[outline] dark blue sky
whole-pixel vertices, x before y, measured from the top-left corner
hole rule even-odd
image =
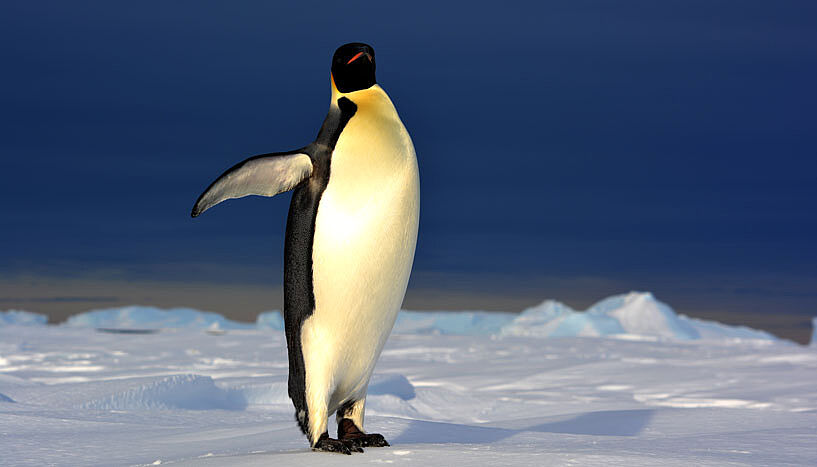
[[[412,286],[414,301],[422,308],[420,290],[522,297],[529,302],[552,296],[583,306],[610,293],[649,289],[682,311],[817,315],[817,5],[813,2],[725,1],[568,1],[449,6],[441,2],[405,2],[402,6],[349,2],[279,5],[274,2],[76,2],[4,1],[0,9],[0,193],[2,197],[0,278],[12,285],[31,277],[174,281],[204,283],[280,283],[284,225],[289,195],[227,202],[193,221],[188,212],[199,193],[226,168],[249,155],[303,146],[314,138],[329,104],[329,61],[336,46],[349,41],[371,42],[378,55],[378,81],[389,92],[416,144],[422,183],[421,228]]]

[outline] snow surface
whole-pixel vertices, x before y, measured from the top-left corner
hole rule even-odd
[[[450,313],[402,312],[376,368],[368,391],[366,429],[383,434],[393,445],[349,456],[310,452],[293,419],[293,409],[287,395],[287,353],[279,312],[263,313],[255,324],[234,323],[220,316],[187,309],[163,310],[141,306],[96,311],[77,316],[64,326],[45,326],[43,318],[18,313],[0,313],[0,465],[316,465],[375,463],[454,466],[479,465],[817,465],[817,347],[798,346],[762,332],[682,317],[648,294],[633,293],[605,299],[582,313],[552,300],[519,314],[478,312]]]
[[[429,334],[393,334],[376,368],[367,403],[367,430],[383,433],[393,447],[372,448],[351,457],[310,452],[295,423],[286,388],[287,364],[284,333],[271,329],[231,330],[219,335],[195,329],[169,329],[150,334],[118,334],[68,326],[10,326],[0,327],[0,451],[1,465],[146,465],[158,462],[177,465],[346,465],[366,463],[461,466],[472,465],[817,465],[817,349],[768,341],[638,341],[593,337],[547,338],[466,336]]]

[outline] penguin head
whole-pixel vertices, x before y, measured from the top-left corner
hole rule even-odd
[[[374,51],[371,46],[361,43],[348,43],[338,48],[335,52],[332,60],[331,71],[333,81],[338,91],[345,93],[366,89],[376,84]]]

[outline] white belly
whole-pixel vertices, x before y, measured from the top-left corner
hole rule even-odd
[[[365,100],[340,136],[332,156],[329,181],[320,201],[316,219],[313,249],[313,275],[315,311],[304,323],[301,332],[307,386],[327,386],[328,407],[330,414],[346,401],[363,397],[376,361],[391,330],[404,297],[414,257],[419,215],[419,181],[416,158],[411,140],[384,92],[378,87],[367,106]]]

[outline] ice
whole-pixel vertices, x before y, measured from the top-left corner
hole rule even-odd
[[[46,324],[48,319],[46,315],[18,310],[9,310],[7,311],[0,311],[0,326],[7,325],[42,325]]]
[[[449,335],[549,337],[597,337],[608,336],[623,339],[657,339],[690,340],[700,339],[726,341],[754,340],[769,341],[777,340],[771,334],[741,326],[731,326],[677,314],[670,306],[657,300],[650,292],[632,292],[610,297],[600,301],[585,311],[577,311],[558,301],[548,300],[521,313],[477,311],[400,311],[392,333],[417,335],[432,334]],[[145,306],[129,306],[91,311],[70,317],[64,325],[70,327],[88,327],[120,332],[133,332],[171,328],[205,329],[212,332],[245,329],[261,329],[283,331],[285,323],[279,310],[260,313],[254,324],[231,321],[219,314],[186,308],[163,309]],[[46,316],[22,311],[11,310],[0,313],[0,325],[41,325],[46,323]]]
[[[688,323],[679,319],[678,315],[667,305],[655,299],[651,293],[632,292],[628,294],[610,297],[594,305],[586,312],[590,315],[608,316],[617,320],[626,333],[630,334],[682,339],[695,339],[700,337],[697,331]]]
[[[412,311],[402,310],[398,315],[393,332],[404,334],[448,334],[471,335],[487,335],[496,333],[505,324],[511,321],[516,315],[512,313],[476,311]],[[256,327],[260,329],[271,329],[283,331],[284,325],[281,313],[278,310],[259,314],[256,321]]]
[[[280,311],[274,310],[275,311],[264,312],[259,314],[256,320],[256,327],[260,329],[271,329],[283,331],[284,329],[284,324],[282,315]]]
[[[125,307],[105,309],[91,311],[69,317],[63,325],[71,327],[85,327],[115,329],[151,329],[174,328],[212,329],[246,329],[253,328],[252,324],[235,322],[227,319],[220,314],[187,308],[162,309],[148,306],[129,306]]]
[[[548,300],[539,305],[525,310],[519,316],[499,330],[501,335],[506,336],[551,337],[582,336],[596,336],[620,334],[625,333],[624,329],[616,319],[598,311],[590,312],[578,312],[558,301]]]
[[[403,310],[398,315],[393,332],[404,334],[435,334],[468,335],[488,335],[497,333],[504,325],[512,321],[516,315],[512,313],[476,311],[409,311]]]
[[[812,318],[812,334],[810,342],[810,346],[815,347],[817,347],[817,317]]]
[[[642,338],[688,340],[702,339],[721,340],[750,339],[771,341],[777,339],[770,334],[744,327],[730,326],[718,323],[690,318],[676,313],[668,305],[657,300],[650,292],[632,292],[627,294],[612,296],[597,303],[585,311],[576,311],[561,303],[550,300],[524,311],[515,319],[499,330],[500,336],[555,337],[590,337],[607,336],[623,338]]]
[[[701,339],[738,341],[741,340],[749,340],[772,341],[779,339],[767,332],[742,326],[727,325],[714,321],[691,318],[684,315],[678,315],[679,320],[688,323],[698,334]]]

